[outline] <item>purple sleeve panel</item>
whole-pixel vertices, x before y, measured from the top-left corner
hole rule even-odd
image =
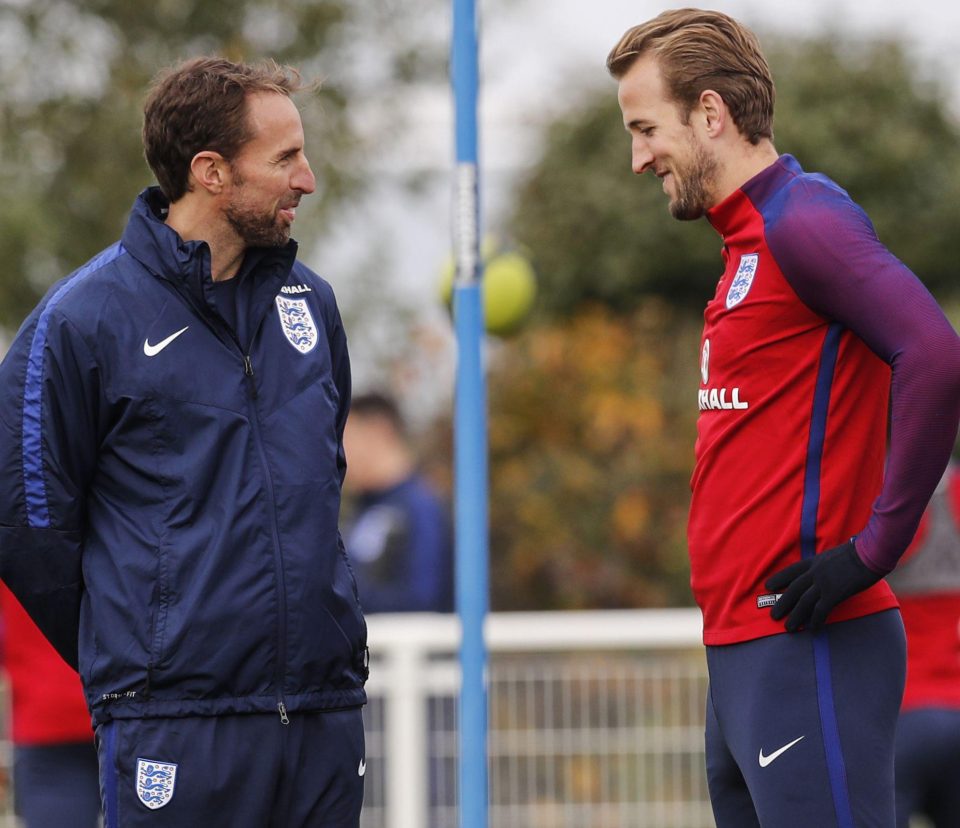
[[[884,574],[892,570],[912,539],[923,512],[949,460],[960,422],[960,339],[938,305],[919,279],[880,243],[867,216],[834,184],[817,176],[805,176],[794,180],[763,208],[767,243],[783,274],[802,301],[820,315],[849,329],[892,368],[890,442],[883,486],[868,523],[856,538],[856,549],[868,568]],[[850,469],[850,485],[857,485],[856,469]]]

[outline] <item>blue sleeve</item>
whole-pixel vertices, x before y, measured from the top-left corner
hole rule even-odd
[[[81,336],[55,308],[56,292],[50,300],[38,307],[23,326],[0,367],[0,551],[0,575],[47,638],[70,665],[76,667],[82,578],[81,569],[86,493],[95,469],[97,448],[100,440],[99,368]]]
[[[855,540],[859,555],[872,570],[885,573],[891,570],[911,541],[925,507],[948,462],[960,420],[960,340],[933,297],[912,272],[880,243],[867,216],[840,191],[808,180],[793,182],[784,208],[767,226],[767,241],[782,271],[801,300],[821,316],[844,325],[892,368],[889,454],[883,485],[869,521]],[[851,482],[855,486],[856,472],[851,469]]]

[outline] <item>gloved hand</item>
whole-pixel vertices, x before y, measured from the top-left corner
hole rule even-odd
[[[869,569],[861,560],[852,540],[844,544],[793,564],[770,577],[765,585],[769,591],[783,593],[771,610],[771,617],[776,621],[788,616],[785,625],[787,631],[795,632],[802,627],[812,631],[818,630],[825,622],[830,612],[844,600],[878,582],[884,576]]]

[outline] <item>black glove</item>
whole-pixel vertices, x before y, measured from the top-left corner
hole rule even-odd
[[[852,540],[840,546],[823,552],[794,564],[771,576],[765,585],[768,590],[783,593],[770,612],[773,620],[780,620],[789,614],[785,626],[787,631],[795,632],[802,627],[814,632],[823,625],[831,611],[844,600],[878,582],[884,576],[869,569],[861,560]]]

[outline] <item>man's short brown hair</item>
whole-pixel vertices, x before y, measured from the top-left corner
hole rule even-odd
[[[629,29],[611,51],[606,63],[609,72],[619,81],[640,57],[650,53],[656,58],[668,95],[681,106],[685,121],[699,101],[702,92],[709,89],[719,93],[740,133],[754,145],[764,138],[773,139],[773,115],[775,91],[771,72],[755,35],[740,23],[721,12],[693,9],[667,10],[649,21]]]
[[[162,72],[155,79],[144,106],[143,140],[145,157],[166,197],[172,202],[179,200],[189,189],[189,173],[192,160],[197,153],[206,150],[217,152],[230,162],[251,137],[247,117],[247,96],[260,92],[273,92],[289,96],[303,88],[300,74],[294,69],[269,60],[254,64],[235,63],[218,57],[202,57],[189,60]]]

